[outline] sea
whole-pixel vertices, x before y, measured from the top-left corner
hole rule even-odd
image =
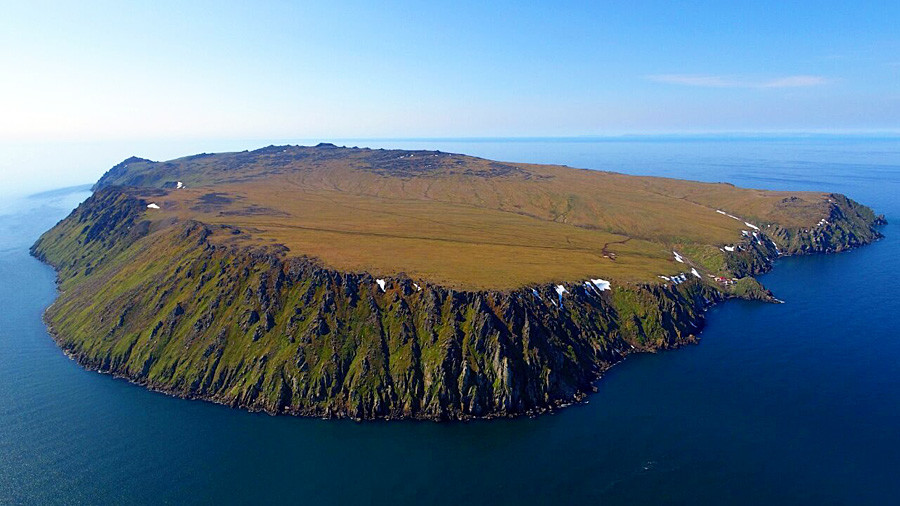
[[[525,139],[337,140],[338,145],[443,150],[508,161],[550,163],[626,173],[732,183],[743,187],[841,192],[887,216],[884,240],[846,253],[780,259],[760,280],[785,304],[733,301],[712,308],[699,344],[671,351],[633,356],[606,373],[586,402],[539,417],[466,422],[356,422],[255,414],[204,402],[176,399],[79,367],[58,349],[41,321],[41,314],[57,295],[53,270],[27,254],[33,241],[89,195],[89,184],[107,165],[77,186],[53,190],[54,179],[42,181],[49,191],[17,195],[10,186],[0,206],[0,503],[5,504],[643,504],[898,504],[900,482],[900,229],[900,139],[851,136]],[[123,148],[118,159],[137,154]]]

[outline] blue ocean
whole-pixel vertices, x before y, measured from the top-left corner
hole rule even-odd
[[[599,381],[588,402],[541,417],[461,423],[329,421],[253,414],[207,403],[173,398],[80,367],[55,347],[40,317],[56,296],[55,272],[28,255],[28,246],[88,195],[89,185],[11,197],[0,205],[0,504],[190,504],[231,503],[554,504],[895,504],[900,494],[900,291],[893,285],[900,280],[900,213],[900,139],[813,136],[759,138],[505,139],[333,141],[337,144],[443,150],[509,161],[564,164],[576,167],[708,181],[724,181],[751,188],[839,191],[887,216],[883,241],[842,254],[780,259],[772,272],[759,278],[785,304],[733,301],[712,308],[699,344],[668,352],[630,357]]]

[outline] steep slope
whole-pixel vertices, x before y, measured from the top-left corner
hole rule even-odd
[[[631,352],[675,347],[695,340],[706,306],[729,297],[771,298],[749,275],[766,270],[778,254],[836,251],[873,241],[880,218],[842,195],[791,194],[552,167],[509,164],[440,153],[282,147],[235,154],[205,155],[161,163],[132,158],[111,169],[96,185],[94,195],[39,240],[31,251],[58,269],[61,295],[45,317],[61,347],[81,363],[175,395],[277,413],[325,416],[449,419],[541,412],[582,398],[603,371]]]

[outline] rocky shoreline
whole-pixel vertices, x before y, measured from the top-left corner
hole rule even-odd
[[[422,414],[405,415],[395,416],[391,414],[366,418],[354,416],[349,412],[311,409],[292,409],[274,410],[268,406],[255,403],[239,403],[234,401],[200,393],[186,392],[165,384],[151,382],[147,378],[137,377],[114,369],[104,369],[103,364],[84,354],[77,353],[68,348],[68,342],[59,335],[47,320],[45,315],[43,320],[49,334],[66,357],[75,362],[85,370],[107,375],[147,389],[154,392],[181,399],[205,401],[234,409],[240,409],[255,413],[264,413],[272,416],[285,415],[326,419],[350,419],[357,422],[382,420],[383,421],[412,419],[422,421],[462,421],[485,420],[501,418],[535,417],[575,405],[586,403],[590,393],[596,392],[596,383],[613,367],[622,363],[634,353],[653,352],[657,350],[625,350],[617,361],[607,364],[595,371],[589,391],[576,391],[569,400],[556,400],[551,404],[526,410],[522,412],[488,413],[481,416],[461,413],[454,416],[445,418]],[[675,344],[667,349],[673,350],[688,344],[696,344],[699,340],[699,336],[694,336],[684,342]],[[702,331],[702,326],[697,329],[698,333]]]
[[[538,415],[584,400],[604,373],[632,353],[670,349],[697,342],[707,308],[731,297],[776,301],[749,276],[770,270],[776,256],[840,251],[872,242],[881,236],[874,228],[884,222],[862,206],[836,194],[828,225],[813,231],[777,229],[748,237],[732,258],[732,270],[744,279],[742,291],[727,291],[706,279],[691,279],[679,284],[614,284],[608,291],[583,283],[565,283],[565,299],[550,284],[511,291],[460,291],[417,282],[405,276],[377,279],[366,273],[344,273],[324,268],[314,259],[290,256],[279,246],[252,248],[231,246],[220,237],[241,232],[191,221],[154,231],[139,218],[145,203],[114,187],[99,191],[33,245],[32,254],[56,268],[62,292],[45,314],[48,329],[63,351],[85,368],[119,377],[153,390],[188,399],[200,399],[250,411],[330,418],[452,420]]]

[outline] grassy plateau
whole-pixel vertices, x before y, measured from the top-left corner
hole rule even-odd
[[[876,240],[881,219],[867,208],[839,194],[741,189],[725,183],[712,184],[552,166],[501,162],[442,152],[340,148],[326,144],[313,147],[275,146],[240,153],[202,154],[161,163],[132,157],[109,170],[95,186],[93,195],[35,243],[31,253],[57,268],[61,294],[44,316],[61,348],[81,364],[168,393],[267,412],[326,417],[459,419],[540,413],[584,398],[604,371],[630,353],[671,348],[696,341],[707,306],[729,298],[775,300],[752,276],[768,269],[779,255],[840,251]]]
[[[770,230],[772,226],[813,230],[824,225],[834,201],[830,194],[740,189],[726,183],[712,184],[549,166],[503,163],[454,154],[333,148],[274,147],[254,152],[189,157],[162,163],[134,160],[104,177],[98,186],[123,185],[169,189],[163,194],[152,192],[137,195],[160,206],[160,210],[147,210],[146,217],[158,228],[175,219],[234,226],[248,232],[236,240],[286,245],[291,253],[311,256],[340,271],[363,271],[382,276],[405,273],[415,279],[462,289],[512,289],[531,284],[576,281],[599,276],[627,281],[660,282],[659,275],[674,275],[691,265],[707,273],[727,275],[724,246],[742,243],[754,226]],[[677,262],[672,251],[678,251],[685,263]]]

